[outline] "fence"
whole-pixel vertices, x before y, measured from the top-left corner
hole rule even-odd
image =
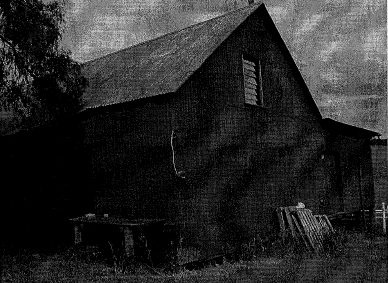
[[[380,223],[380,218],[381,220],[383,229],[383,233],[386,234],[387,232],[387,227],[388,209],[388,205],[386,205],[383,201],[382,205],[382,209],[380,210],[375,210],[375,217],[378,223],[379,221]]]
[[[350,212],[339,212],[328,216],[329,220],[333,223],[333,226],[340,226],[351,229],[362,229],[364,232],[366,228],[367,230],[367,226],[373,222],[379,225],[382,229],[383,234],[388,235],[387,231],[388,213],[388,206],[384,201],[381,205],[381,209],[372,210],[362,210]]]

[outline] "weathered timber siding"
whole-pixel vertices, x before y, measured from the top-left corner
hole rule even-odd
[[[371,151],[368,138],[364,138],[341,135],[341,134],[328,133],[327,142],[327,149],[331,152],[335,153],[338,157],[340,173],[340,183],[337,192],[338,196],[342,196],[342,211],[353,212],[363,209],[372,209],[374,205],[373,170],[371,156]]]
[[[227,248],[249,240],[258,235],[266,239],[277,227],[272,215],[278,206],[296,205],[300,201],[316,213],[334,213],[342,210],[353,211],[369,204],[373,190],[370,186],[370,160],[363,140],[353,140],[347,137],[333,136],[323,130],[321,117],[302,79],[271,22],[261,20],[266,17],[265,11],[259,9],[229,36],[177,92],[140,100],[130,103],[93,110],[84,117],[85,145],[90,159],[90,184],[95,191],[95,206],[97,212],[123,215],[134,218],[165,218],[181,225],[184,244],[202,249],[201,258],[223,252]],[[242,57],[243,53],[260,60],[262,67],[264,102],[265,108],[244,104],[244,84]],[[184,172],[184,179],[177,176],[174,171],[170,138],[173,131],[177,134],[174,143],[175,163],[178,171]],[[357,155],[358,150],[365,153]]]
[[[272,215],[277,206],[295,205],[300,200],[313,209],[318,208],[314,192],[320,187],[319,176],[320,152],[323,148],[324,137],[320,128],[319,115],[315,112],[299,78],[294,78],[295,73],[285,51],[271,35],[272,30],[260,21],[252,19],[230,36],[177,93],[158,98],[148,99],[131,104],[99,110],[84,121],[87,147],[90,155],[92,183],[96,190],[96,208],[99,212],[124,214],[130,217],[151,217],[166,218],[183,224],[186,243],[197,245],[209,253],[204,256],[221,252],[228,245],[253,237],[258,233],[264,238],[269,230],[274,229]],[[247,53],[263,61],[263,81],[265,108],[244,105],[242,62],[242,53]],[[173,169],[170,137],[172,130],[176,131],[175,147],[176,167],[186,172],[184,180],[176,176]]]
[[[381,209],[382,202],[385,202],[385,204],[388,204],[388,172],[387,159],[388,155],[387,148],[387,139],[383,140],[376,140],[372,142],[371,146],[373,169],[373,173],[375,192],[375,205],[376,209]]]
[[[259,235],[263,240],[276,235],[277,223],[273,217],[276,207],[292,205],[302,202],[315,213],[353,212],[362,208],[369,208],[374,198],[368,137],[352,137],[327,129],[301,77],[264,8],[256,11],[232,33],[176,92],[145,98],[138,93],[136,101],[87,110],[80,114],[81,137],[74,126],[23,139],[13,138],[0,140],[3,162],[3,178],[14,186],[5,189],[2,195],[4,215],[13,215],[5,225],[9,231],[24,226],[13,234],[22,236],[34,231],[37,239],[47,243],[54,238],[50,223],[63,223],[68,217],[89,212],[115,214],[133,218],[164,218],[180,226],[184,245],[201,250],[200,257],[206,257],[224,252]],[[264,107],[244,104],[243,54],[261,62]],[[112,89],[106,88],[99,94],[109,101],[109,97],[125,101],[131,94],[122,89],[117,97],[117,77],[113,77]],[[175,175],[170,139],[173,132],[175,165],[185,178]],[[122,69],[132,68],[131,63],[121,59],[120,64],[128,64]],[[184,62],[196,59],[187,57]],[[72,232],[62,226],[62,231]],[[177,76],[188,74],[176,72]]]
[[[233,33],[208,60],[201,69],[208,79],[205,84],[209,84],[208,94],[215,101],[214,124],[218,125],[211,136],[213,156],[217,156],[217,161],[213,166],[211,173],[208,177],[208,185],[200,195],[199,203],[207,203],[203,218],[208,222],[209,238],[216,238],[227,233],[221,229],[233,229],[248,237],[261,230],[264,234],[263,227],[270,227],[272,213],[277,206],[293,205],[302,200],[312,209],[318,208],[315,198],[315,191],[321,187],[319,176],[320,152],[324,147],[324,137],[319,124],[320,118],[313,108],[300,79],[295,77],[295,73],[284,51],[261,21],[249,20],[246,24]],[[244,104],[242,57],[244,53],[263,61],[263,87],[265,108]],[[229,212],[223,221],[218,220],[224,210]],[[225,199],[234,200],[229,202],[230,207],[225,207]]]

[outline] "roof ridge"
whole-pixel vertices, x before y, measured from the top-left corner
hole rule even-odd
[[[111,53],[82,64],[83,72],[91,82],[83,96],[85,103],[84,110],[94,108],[122,103],[159,95],[165,93],[171,93],[176,91],[207,59],[222,42],[251,15],[265,5],[259,2],[207,20],[161,36]]]
[[[257,8],[264,3],[261,0],[260,2],[248,5],[232,11],[227,12],[216,17],[208,19],[204,21],[199,22],[192,25],[187,26],[181,29],[176,30],[162,35],[151,39],[134,44],[129,46],[104,55],[90,60],[82,63],[81,65],[83,66],[98,60],[120,52],[134,48],[139,46],[144,45],[149,43],[160,39],[170,35],[178,33],[190,28],[201,25],[214,20],[225,17],[238,12],[245,9],[252,8],[252,6],[257,6]]]

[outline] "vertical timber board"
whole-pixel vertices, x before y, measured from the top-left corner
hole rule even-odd
[[[134,241],[133,232],[131,228],[129,227],[123,227],[122,229],[124,241],[124,247],[125,255],[129,258],[133,258],[134,256]]]
[[[334,233],[334,229],[330,221],[327,216],[328,215],[323,215],[324,220],[327,224],[331,233]]]
[[[286,230],[285,224],[284,222],[283,213],[284,209],[281,207],[280,207],[276,210],[278,218],[280,227],[280,233],[283,241],[285,240]]]
[[[296,216],[295,215],[291,215],[292,218],[299,234],[300,234],[300,238],[301,238],[304,244],[307,249],[311,249],[310,248],[314,250],[314,246],[310,246],[310,242],[308,240],[306,232],[305,234],[304,232],[299,224]]]
[[[317,243],[318,240],[317,239],[315,233],[314,235],[314,231],[305,215],[303,210],[298,209],[296,213],[301,221],[304,228],[309,241],[313,247],[313,249],[317,252],[318,252]]]
[[[320,250],[323,250],[323,239],[322,230],[319,224],[316,219],[312,214],[311,210],[305,209],[305,211],[304,212],[309,221],[311,226],[312,226],[317,239],[317,243]]]
[[[74,227],[74,244],[76,245],[81,243],[82,241],[82,233],[81,229],[82,229],[80,224],[76,224]]]
[[[296,234],[292,219],[291,217],[289,208],[285,207],[284,210],[291,233],[293,238],[296,238],[297,235]]]
[[[315,240],[316,246],[317,244],[318,251],[322,250],[321,237],[320,239],[319,233],[314,221],[312,220],[316,220],[310,217],[309,212],[308,210],[303,210],[303,214],[305,217],[306,221],[311,229],[311,232]]]

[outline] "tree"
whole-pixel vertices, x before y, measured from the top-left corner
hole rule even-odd
[[[81,96],[86,86],[86,79],[82,76],[80,64],[72,60],[69,52],[59,47],[64,20],[63,5],[56,1],[45,3],[40,0],[0,0],[0,110],[12,111],[18,117],[25,128],[62,119],[78,111],[81,106]]]

